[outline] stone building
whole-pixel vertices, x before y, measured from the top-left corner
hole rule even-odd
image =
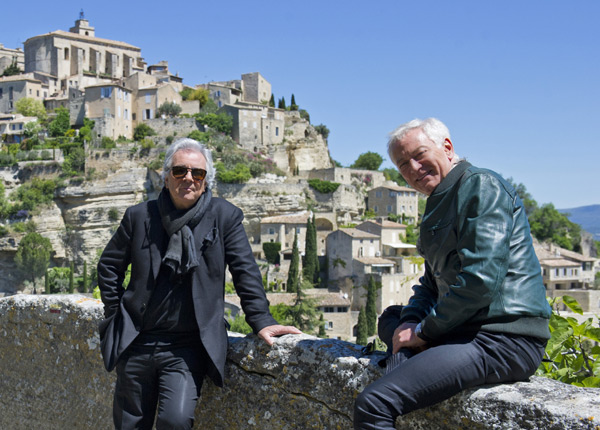
[[[4,115],[0,114],[0,141],[4,140],[4,143],[10,144],[11,143],[20,143],[23,139],[26,123],[38,121],[36,117],[26,117],[20,114],[12,114]]]
[[[293,213],[261,218],[261,230],[260,237],[261,243],[270,242],[277,242],[281,243],[281,248],[282,260],[287,260],[291,259],[292,248],[295,234],[297,234],[297,242],[300,255],[304,254],[306,235],[306,228],[308,219],[313,217],[312,211],[307,211]],[[315,225],[317,236],[317,254],[323,257],[326,253],[326,238],[333,230],[334,224],[332,220],[335,215],[328,213],[315,213]]]
[[[16,102],[22,98],[30,98],[41,101],[48,96],[48,86],[38,79],[37,80],[31,72],[27,74],[23,74],[4,77],[0,77],[0,112],[5,113],[11,113],[16,112]]]
[[[98,136],[106,136],[116,140],[121,136],[128,138],[133,137],[133,128],[132,113],[133,103],[132,92],[128,89],[116,83],[114,84],[103,84],[94,86],[90,86],[85,89],[85,95],[86,117],[96,122],[94,129]]]
[[[95,37],[95,28],[90,26],[88,21],[82,16],[68,32],[59,30],[27,39],[24,44],[25,58],[25,72],[42,72],[56,77],[59,82],[59,89],[65,92],[69,87],[82,88],[98,83],[98,79],[117,79],[128,76],[137,71],[144,71],[145,64],[141,54],[141,49],[127,43]]]
[[[570,290],[581,289],[588,290],[593,288],[594,284],[595,274],[598,270],[598,263],[600,260],[577,253],[557,246],[551,243],[540,243],[536,241],[534,244],[535,251],[540,263],[543,278],[547,293],[551,297],[567,294],[563,290]]]
[[[414,189],[397,185],[397,184],[388,182],[387,184],[369,190],[368,195],[368,209],[372,210],[377,216],[387,216],[390,214],[403,217],[408,223],[417,225],[418,217],[418,194]]]
[[[280,144],[284,141],[285,113],[283,110],[269,107],[265,105],[240,102],[233,105],[226,104],[222,108],[225,112],[233,118],[233,124],[232,137],[241,147],[249,151],[258,152],[262,150],[263,146]]]
[[[0,75],[2,75],[6,68],[10,66],[15,63],[22,73],[24,70],[24,53],[21,48],[13,49],[5,47],[1,42],[0,44]]]

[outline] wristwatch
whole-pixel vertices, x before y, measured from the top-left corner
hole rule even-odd
[[[423,334],[422,329],[422,325],[420,321],[415,328],[414,333],[415,331],[415,335],[423,340],[427,340],[426,336]]]

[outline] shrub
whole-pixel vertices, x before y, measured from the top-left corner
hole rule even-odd
[[[600,345],[600,329],[598,325],[598,316],[595,323],[592,317],[587,319],[580,324],[576,318],[561,316],[556,309],[561,303],[578,315],[583,315],[583,311],[580,305],[573,297],[565,295],[560,298],[548,299],[551,305],[555,310],[550,317],[550,325],[551,337],[546,347],[544,360],[538,369],[536,374],[577,386],[586,387],[600,387]]]
[[[340,183],[332,182],[324,180],[316,179],[311,179],[307,182],[312,188],[319,192],[324,194],[329,193],[335,192],[341,184]]]
[[[264,242],[263,245],[263,250],[265,254],[265,257],[268,262],[272,264],[280,264],[280,257],[279,252],[281,249],[281,243],[277,242]]]
[[[117,209],[113,207],[111,208],[110,208],[108,212],[108,216],[109,220],[114,221],[118,221],[119,219],[119,213]]]
[[[133,136],[135,141],[140,141],[149,136],[153,136],[156,135],[156,131],[146,124],[144,123],[140,123],[135,127]]]

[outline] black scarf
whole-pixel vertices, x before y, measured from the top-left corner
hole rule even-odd
[[[212,197],[211,189],[206,189],[191,209],[181,210],[176,209],[172,202],[168,189],[164,187],[158,197],[157,201],[162,223],[169,237],[169,241],[167,251],[162,261],[162,263],[171,268],[174,275],[178,277],[186,275],[198,265],[196,250],[192,230],[199,223],[207,209]]]

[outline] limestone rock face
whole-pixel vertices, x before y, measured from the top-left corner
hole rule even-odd
[[[103,307],[99,301],[83,295],[16,295],[0,299],[0,428],[15,430],[112,429],[112,398],[116,374],[104,371],[99,348],[98,323],[103,317]],[[384,354],[363,355],[360,346],[339,340],[321,339],[306,335],[289,335],[280,337],[271,348],[254,335],[244,336],[230,332],[225,388],[217,388],[208,379],[204,382],[201,399],[195,412],[196,428],[232,430],[319,429],[351,429],[354,399],[363,388],[382,374],[377,363]],[[597,429],[600,425],[600,389],[579,388],[544,378],[535,377],[529,382],[481,387],[465,391],[444,402],[397,419],[396,428],[420,430],[542,429],[546,430]]]

